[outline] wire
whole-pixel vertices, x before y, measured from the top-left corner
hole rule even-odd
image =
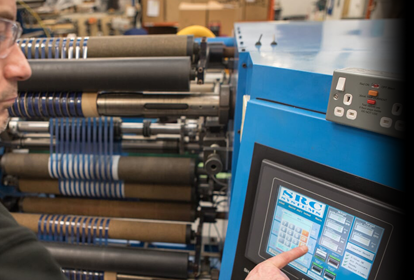
[[[49,31],[44,25],[42,20],[38,14],[29,6],[22,0],[17,0],[17,2],[21,5],[36,19],[40,26],[43,30],[46,36],[49,38],[51,37],[51,35]]]

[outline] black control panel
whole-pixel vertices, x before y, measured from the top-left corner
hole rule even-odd
[[[243,279],[256,264],[300,245],[307,245],[309,253],[285,266],[284,271],[291,279],[333,280],[394,279],[401,270],[403,242],[401,236],[403,232],[404,212],[393,204],[403,198],[400,192],[387,187],[287,153],[256,144],[252,165],[232,279]]]

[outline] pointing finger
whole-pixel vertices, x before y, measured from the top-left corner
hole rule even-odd
[[[303,245],[305,246],[300,246],[293,249],[289,251],[284,252],[265,261],[270,263],[278,268],[282,268],[292,261],[306,254],[308,250],[307,246]]]

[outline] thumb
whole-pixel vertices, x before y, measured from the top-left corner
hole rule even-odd
[[[303,245],[282,253],[267,260],[265,261],[280,269],[282,268],[292,261],[306,254],[308,250],[307,246]]]

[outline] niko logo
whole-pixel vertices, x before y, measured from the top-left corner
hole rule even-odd
[[[323,204],[306,196],[305,196],[281,186],[280,189],[279,196],[279,200],[283,201],[300,209],[317,216],[321,218],[322,218],[325,211],[325,204]]]

